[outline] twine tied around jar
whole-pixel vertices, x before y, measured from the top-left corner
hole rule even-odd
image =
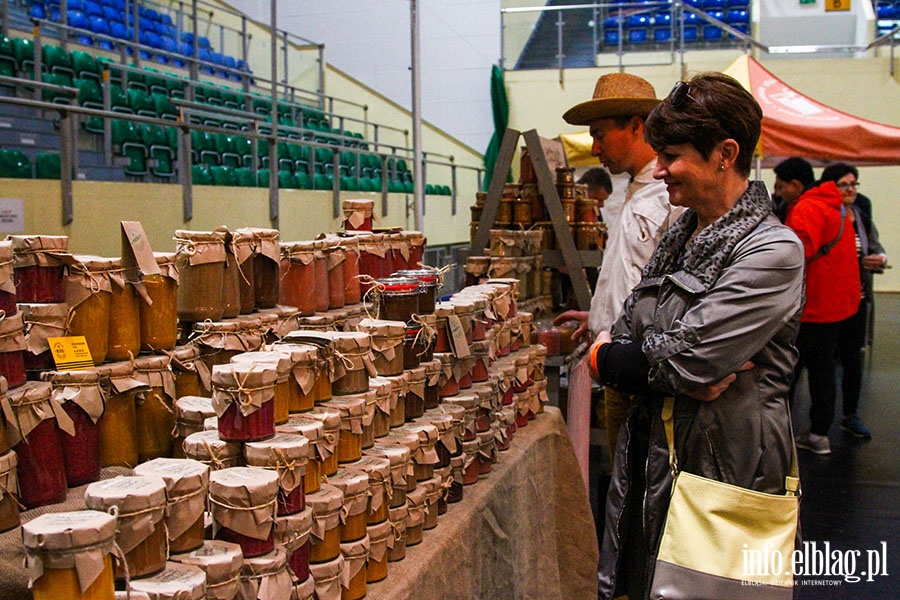
[[[115,518],[117,522],[121,519],[130,518],[159,511],[165,512],[165,505],[161,506],[153,507],[126,513],[121,513],[117,505],[112,505],[106,512]],[[119,546],[117,541],[113,542],[114,549],[121,553],[121,556],[115,555],[121,560],[125,573],[126,589],[129,589],[128,584],[130,580],[129,568],[125,558],[125,554]],[[168,531],[164,518],[161,517],[157,525],[163,527],[165,543],[166,544],[165,555],[168,558],[170,549]],[[120,531],[117,524],[117,535]]]
[[[368,497],[368,485],[362,490],[353,494],[348,494],[344,493],[344,501],[340,509],[340,517],[341,523],[346,523],[346,519],[350,516],[349,512],[351,507],[359,497]]]
[[[301,481],[297,480],[295,472],[297,468],[306,466],[306,459],[298,460],[293,460],[286,456],[284,449],[275,447],[271,449],[278,459],[275,467],[270,467],[266,466],[261,468],[274,469],[278,477],[279,485],[285,492],[289,493],[299,486]],[[290,476],[291,481],[284,481]]]
[[[217,455],[214,449],[207,439],[203,439],[202,442],[208,453],[210,458],[210,463],[216,468],[213,470],[219,470],[227,467],[225,464]]]
[[[254,372],[252,369],[247,371],[241,380],[237,371],[231,371],[236,387],[232,388],[217,388],[221,391],[231,396],[233,400],[237,400],[239,406],[243,415],[249,414],[243,410],[253,406],[253,393],[270,389],[274,389],[273,385],[254,387],[249,387],[245,385],[247,380]]]
[[[425,343],[421,344],[425,349],[417,353],[417,356],[422,356],[427,353],[427,347],[432,344],[437,335],[437,329],[429,324],[418,314],[413,314],[411,320],[413,322],[422,326],[415,337],[413,343],[414,346],[419,345],[420,341]]]

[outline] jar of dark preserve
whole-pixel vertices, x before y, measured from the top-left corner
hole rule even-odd
[[[26,381],[25,361],[26,349],[26,340],[24,332],[23,312],[19,311],[14,314],[0,315],[0,374],[5,377],[10,388],[15,388],[23,385]]]
[[[257,252],[253,257],[254,287],[256,307],[262,309],[271,308],[277,305],[279,300],[280,278],[280,267],[281,253],[279,245],[279,231],[275,229],[261,229],[252,229]]]
[[[392,276],[413,278],[419,280],[419,289],[418,314],[432,314],[435,309],[435,305],[441,285],[441,277],[438,271],[431,269],[410,269],[397,272]]]
[[[5,314],[12,314],[16,312],[17,308],[16,303],[17,301],[14,277],[13,256],[12,242],[8,240],[6,241],[0,241],[0,310]]]
[[[10,237],[13,253],[14,277],[17,301],[39,303],[60,303],[65,301],[64,279],[65,265],[64,260],[68,255],[68,236],[23,235]]]
[[[378,298],[379,303],[378,310],[380,319],[394,321],[409,322],[414,314],[419,312],[418,300],[419,296],[419,281],[413,278],[403,277],[386,277],[377,280]]]

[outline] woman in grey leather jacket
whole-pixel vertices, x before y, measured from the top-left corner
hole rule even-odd
[[[675,396],[675,445],[681,470],[766,493],[783,494],[792,454],[788,391],[797,354],[794,344],[803,302],[804,249],[795,235],[772,214],[770,197],[762,182],[749,182],[752,157],[760,133],[761,110],[752,96],[730,77],[710,72],[677,84],[670,94],[648,117],[645,136],[659,154],[655,177],[666,181],[671,204],[689,208],[662,239],[610,334],[601,335],[590,350],[594,375],[603,383],[635,395],[630,414],[620,433],[609,494],[599,577],[601,599],[626,595],[633,600],[648,597],[671,490],[667,445],[660,414],[664,397]]]

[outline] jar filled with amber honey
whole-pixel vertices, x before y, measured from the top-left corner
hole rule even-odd
[[[139,302],[141,351],[148,352],[162,350],[172,350],[177,342],[178,315],[177,310],[177,291],[179,283],[179,278],[175,253],[153,253],[160,273],[152,274],[140,274],[140,280],[148,297],[151,302]]]
[[[191,459],[158,458],[138,465],[134,470],[134,475],[160,478],[165,482],[167,503],[165,514],[165,521],[168,538],[169,554],[175,554],[192,551],[204,546],[204,512],[209,486],[209,476],[210,470],[207,465]]]

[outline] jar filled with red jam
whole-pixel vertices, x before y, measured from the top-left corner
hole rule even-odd
[[[435,332],[434,353],[451,352],[450,340],[449,319],[454,313],[453,306],[448,303],[438,303],[435,308]]]
[[[305,581],[309,576],[310,533],[312,526],[312,507],[307,507],[302,511],[291,515],[277,516],[275,520],[274,531],[274,542],[276,547],[282,548],[287,556],[288,565],[295,581]]]
[[[367,231],[371,232],[373,229],[373,223],[374,201],[365,199],[350,199],[342,201],[343,219],[343,223],[345,231]]]
[[[406,331],[406,322],[365,318],[360,321],[356,327],[358,331],[366,333],[370,336],[370,348],[372,353],[374,367],[379,376],[392,376],[400,374],[405,369],[405,348],[404,343]]]
[[[103,512],[116,511],[117,527],[116,542],[125,555],[125,561],[116,565],[115,578],[123,581],[127,577],[142,577],[158,573],[165,567],[167,558],[167,538],[165,522],[166,501],[166,484],[161,478],[153,476],[121,476],[92,483],[85,489],[84,500],[87,508]]]
[[[165,521],[168,538],[169,554],[177,554],[196,550],[204,545],[204,512],[209,486],[209,467],[199,461],[188,459],[159,458],[138,465],[134,470],[135,475],[149,477],[159,477],[166,483],[166,502]]]
[[[256,251],[253,257],[254,285],[256,307],[260,309],[271,308],[278,304],[280,293],[280,279],[279,268],[281,256],[279,244],[280,231],[273,229],[252,228],[252,232]]]
[[[26,377],[31,380],[39,380],[42,372],[55,369],[55,365],[48,341],[49,337],[62,337],[66,335],[68,307],[65,303],[46,304],[20,303],[18,308],[22,315],[26,349],[23,354],[23,360]]]
[[[402,233],[406,236],[409,246],[409,254],[408,261],[409,269],[418,269],[423,266],[424,252],[427,240],[423,233],[418,231],[403,231]]]
[[[274,398],[277,375],[276,369],[272,365],[239,363],[213,366],[211,378],[213,406],[218,417],[219,434],[223,440],[245,442],[261,440],[271,438],[275,433],[274,410]]]
[[[100,380],[101,374],[96,370],[58,372],[52,371],[44,373],[44,379],[52,384],[51,400],[61,407],[69,417],[71,425],[60,423],[60,442],[62,446],[68,487],[73,487],[99,480],[100,471],[99,426],[98,421],[104,411],[104,403]]]
[[[369,291],[375,280],[389,275],[391,271],[387,270],[387,257],[390,252],[390,246],[383,233],[368,233],[358,236],[360,253],[359,268],[359,274],[367,277],[361,280],[361,290],[363,294]]]
[[[358,238],[354,236],[341,237],[341,246],[344,251],[345,257],[343,272],[344,304],[349,305],[358,304],[361,300],[361,287],[359,279],[360,269],[360,247]]]
[[[393,274],[399,277],[416,278],[419,282],[418,314],[433,314],[436,302],[439,296],[439,292],[442,285],[440,272],[434,269],[429,269],[422,268],[418,269],[401,270]]]
[[[281,255],[280,265],[281,281],[279,291],[280,303],[297,307],[300,315],[314,315],[317,307],[315,287],[316,283],[315,242],[311,241],[296,241],[280,243]]]
[[[316,240],[314,243],[315,287],[316,311],[323,312],[329,310],[329,301],[330,295],[328,273],[328,265],[326,251],[330,244],[324,240]]]
[[[17,300],[14,275],[14,267],[13,250],[11,240],[0,241],[0,310],[4,314],[12,314],[16,312],[17,308],[16,304]]]
[[[338,239],[330,237],[326,239],[325,251],[326,263],[328,275],[328,283],[329,297],[328,308],[333,309],[342,308],[345,304],[345,291],[344,286],[345,282],[344,271],[346,260],[346,254]]]
[[[25,357],[27,353],[26,340],[24,330],[24,316],[21,310],[13,314],[0,314],[0,375],[6,378],[9,388],[16,388],[26,383],[27,377],[25,367]]]
[[[277,472],[279,486],[277,506],[277,515],[282,516],[295,514],[305,509],[305,476],[310,448],[308,439],[300,435],[288,433],[278,433],[266,440],[244,444],[244,455],[247,466],[262,468]]]
[[[256,305],[254,258],[258,251],[258,247],[251,228],[239,228],[229,233],[226,244],[227,252],[234,258],[233,262],[229,259],[228,269],[233,267],[237,275],[239,295],[239,314],[247,314],[252,313]]]
[[[278,489],[278,477],[275,471],[251,467],[236,467],[213,471],[210,475],[210,503],[213,522],[215,539],[240,544],[245,558],[261,556],[275,549],[273,535]]]
[[[273,410],[276,425],[286,423],[289,417],[289,411],[292,398],[296,393],[296,387],[297,383],[293,376],[291,356],[285,353],[273,351],[255,351],[238,354],[231,358],[232,363],[264,364],[274,367],[277,374]]]
[[[22,236],[10,236],[13,253],[13,260],[16,301],[30,303],[60,303],[65,301],[64,277],[66,261],[71,258],[68,252],[68,236],[24,235]]]
[[[15,422],[10,422],[7,434],[10,443],[18,458],[19,500],[27,509],[65,501],[67,487],[64,457],[58,431],[57,419],[62,418],[71,431],[70,418],[61,408],[55,408],[51,400],[52,385],[46,382],[28,382],[18,388],[8,391],[7,396],[9,405],[15,417]]]

